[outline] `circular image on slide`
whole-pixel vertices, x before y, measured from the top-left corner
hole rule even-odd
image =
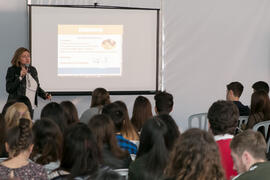
[[[107,50],[112,49],[116,47],[116,42],[114,40],[110,39],[107,39],[102,42],[102,47],[105,49],[109,49]]]

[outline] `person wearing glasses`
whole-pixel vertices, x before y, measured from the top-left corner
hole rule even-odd
[[[15,52],[13,57],[11,61],[12,66],[8,68],[6,76],[6,90],[9,95],[8,100],[15,98],[19,96],[26,96],[30,101],[34,110],[34,106],[37,106],[37,96],[39,96],[44,99],[51,99],[51,95],[50,94],[45,92],[40,86],[38,78],[38,74],[36,68],[32,66],[31,67],[30,51],[23,47],[19,47]]]

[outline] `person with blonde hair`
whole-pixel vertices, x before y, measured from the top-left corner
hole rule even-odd
[[[8,155],[6,151],[5,150],[3,141],[7,131],[10,129],[19,125],[19,120],[22,118],[29,119],[31,127],[32,125],[31,116],[27,106],[24,103],[18,102],[16,103],[15,103],[9,107],[8,107],[1,124],[2,128],[2,131],[0,135],[0,144],[1,147],[0,152],[0,157],[7,157]]]
[[[25,118],[31,120],[30,112],[29,111],[27,106],[23,103],[18,102],[16,103],[15,103],[8,108],[6,113],[5,116],[5,128],[8,129],[9,129],[15,126],[19,125],[19,119],[21,118]]]

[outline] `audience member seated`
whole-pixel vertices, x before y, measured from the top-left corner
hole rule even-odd
[[[139,136],[136,130],[132,124],[130,120],[127,107],[125,103],[121,101],[115,101],[116,105],[117,103],[121,109],[124,113],[124,118],[123,125],[121,131],[121,135],[122,133],[123,137],[131,141],[135,144],[138,145],[139,143]]]
[[[42,119],[36,121],[33,126],[34,140],[34,146],[33,151],[31,155],[31,159],[35,162],[42,165],[46,170],[48,174],[52,171],[56,169],[60,166],[60,164],[62,153],[63,143],[63,139],[61,131],[57,125],[52,121],[48,119]]]
[[[164,122],[158,117],[155,117],[146,121],[142,129],[140,137],[140,143],[138,152],[135,161],[130,164],[129,171],[129,180],[151,180],[149,179],[157,180],[163,178],[163,172],[168,163],[169,152],[166,146],[166,140],[165,136],[167,132],[167,128]]]
[[[6,111],[8,108],[9,107],[15,103],[18,102],[24,103],[27,106],[30,113],[31,119],[33,119],[33,114],[34,110],[33,109],[30,101],[27,96],[15,96],[17,97],[13,97],[9,99],[8,100],[4,106],[2,110],[2,112],[3,116],[6,112]]]
[[[50,102],[45,106],[44,107],[41,112],[41,119],[46,118],[46,119],[50,119],[58,125],[62,133],[64,133],[64,132],[67,127],[67,119],[64,111],[62,107],[58,103],[54,102]]]
[[[96,88],[92,93],[91,105],[90,108],[83,112],[80,118],[80,121],[86,123],[87,125],[89,121],[94,115],[98,114],[101,114],[102,110],[102,108],[106,105],[110,103],[110,96],[106,89],[102,88]]]
[[[0,175],[1,179],[24,179],[43,180],[47,180],[47,174],[45,170],[42,166],[32,162],[29,162],[29,157],[33,148],[33,137],[31,127],[31,120],[22,118],[19,121],[19,125],[12,128],[7,131],[5,142],[6,151],[7,151],[9,155],[9,159],[8,159],[0,164]]]
[[[258,123],[263,121],[270,120],[270,100],[268,94],[267,95],[265,91],[256,91],[252,94],[251,101],[251,113],[248,119],[248,121],[245,129],[252,129],[254,125]]]
[[[254,91],[254,92],[259,91],[261,90],[266,92],[268,95],[269,91],[269,86],[266,82],[262,81],[257,81],[259,82],[255,82],[252,86],[252,87]]]
[[[132,116],[131,121],[133,125],[137,131],[139,134],[141,130],[141,129],[145,122],[153,116],[152,111],[151,103],[150,102],[146,97],[142,96],[138,96],[135,101],[134,104],[133,108],[133,112]]]
[[[3,128],[3,131],[1,131],[0,136],[3,138],[0,138],[1,139],[3,140],[6,134],[7,130],[19,125],[19,122],[20,118],[24,118],[29,119],[30,123],[31,126],[32,124],[30,113],[27,106],[23,103],[19,102],[17,102],[8,107],[8,108],[5,114],[4,120],[2,124]],[[5,143],[1,143],[1,150],[0,157],[8,157],[8,154],[5,149],[4,144]]]
[[[92,133],[85,123],[75,123],[66,129],[64,136],[63,153],[60,168],[54,171],[49,174],[49,179],[57,180],[78,179],[84,180],[89,179],[94,179],[99,169],[99,163],[100,159],[99,158],[100,156],[96,142]]]
[[[177,141],[175,147],[173,151],[168,165],[165,171],[168,180],[225,180],[224,170],[223,169],[221,163],[218,147],[213,138],[210,134],[205,131],[198,129],[189,129],[183,133]]]
[[[239,100],[244,88],[242,84],[239,82],[231,82],[231,83],[227,85],[227,88],[226,99],[230,101],[233,101],[234,104],[237,105],[239,111],[239,115],[242,116],[248,116],[250,114],[250,110],[248,106],[243,105]]]
[[[218,101],[214,103],[213,103],[208,112],[208,116],[210,127],[210,131],[214,134],[214,138],[218,145],[221,157],[221,161],[223,168],[224,168],[227,180],[229,180],[233,177],[237,175],[237,173],[233,168],[233,161],[230,155],[231,152],[230,147],[230,143],[232,139],[236,129],[239,117],[239,112],[237,107],[233,102],[229,101]]]
[[[0,114],[0,133],[1,131],[0,136],[0,158],[5,157],[7,157],[8,156],[5,150],[4,142],[5,134],[5,123],[4,118],[2,114]]]
[[[104,107],[102,111],[102,114],[109,116],[113,122],[115,126],[115,131],[117,140],[120,147],[124,150],[128,150],[130,154],[136,154],[137,152],[137,147],[134,143],[123,137],[122,133],[121,135],[121,131],[123,128],[123,124],[125,117],[125,113],[124,113],[122,108],[116,103],[112,103],[105,106]]]
[[[95,180],[126,180],[125,178],[116,172],[108,168],[104,170],[99,172],[99,173]]]
[[[179,137],[180,136],[180,132],[178,127],[176,123],[172,117],[170,115],[166,114],[162,114],[157,117],[162,120],[166,125],[168,130],[166,134],[165,135],[165,139],[166,145],[169,151],[173,151],[172,150],[174,147],[174,145],[176,141]]]
[[[12,99],[8,100],[10,101],[7,101],[3,108],[1,113],[3,116],[4,117],[8,108],[15,103],[16,103],[16,100]]]
[[[100,115],[95,115],[89,122],[88,126],[95,136],[97,140],[97,144],[99,148],[99,149],[102,153],[102,163],[104,166],[108,166],[112,169],[121,169],[128,168],[131,161],[131,158],[128,151],[123,151],[118,145],[117,140],[115,136],[115,130],[114,125],[112,121],[108,116],[102,114]]]
[[[19,122],[20,118],[25,118],[30,120],[31,122],[30,121],[31,126],[32,124],[30,113],[27,106],[24,103],[18,102],[16,103],[15,103],[8,108],[5,114],[5,128],[8,129],[19,125]]]
[[[64,101],[60,103],[60,105],[63,109],[67,119],[67,124],[70,125],[74,123],[80,122],[79,121],[77,109],[74,104],[70,101]]]
[[[266,150],[267,148],[265,140],[261,133],[252,131],[253,130],[247,130],[235,136],[232,140],[230,145],[231,149],[231,154],[234,160],[234,165],[237,170],[239,174],[238,176],[233,179],[234,180],[269,180],[270,174],[270,162],[266,160]]]
[[[173,109],[173,104],[174,104],[173,100],[173,96],[169,93],[168,93],[165,91],[163,91],[158,92],[154,97],[155,101],[155,111],[157,115],[162,114],[169,114]]]

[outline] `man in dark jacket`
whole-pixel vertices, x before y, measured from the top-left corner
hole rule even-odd
[[[234,160],[234,166],[237,170],[239,174],[239,175],[232,179],[235,180],[269,180],[270,176],[270,162],[266,160],[266,150],[267,148],[266,143],[264,138],[260,132],[255,132],[251,130],[247,130],[235,136],[232,140],[230,146],[231,150],[231,154]]]
[[[231,82],[231,83],[227,85],[227,90],[226,99],[230,101],[234,101],[232,102],[238,107],[239,111],[239,115],[242,116],[249,116],[250,112],[250,111],[249,107],[242,104],[239,100],[244,88],[242,84],[239,82]]]

